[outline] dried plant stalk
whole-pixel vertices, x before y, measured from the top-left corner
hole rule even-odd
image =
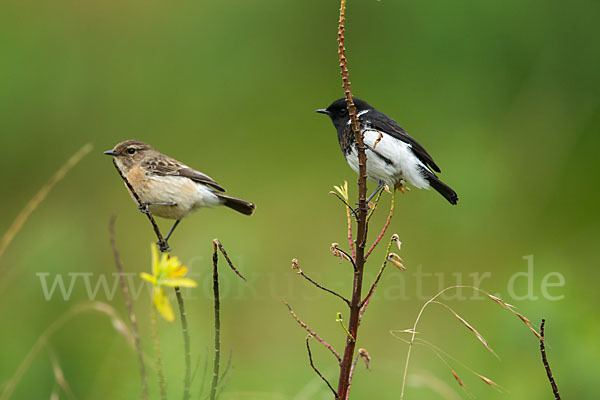
[[[425,303],[420,310],[412,329],[410,331],[412,332],[411,339],[408,343],[409,347],[408,348],[404,371],[403,375],[400,400],[403,400],[405,391],[407,374],[411,354],[417,332],[417,326],[424,312],[428,305],[435,302],[438,297],[447,291],[459,288],[467,288],[472,289],[486,295],[491,300],[495,302],[519,317],[539,339],[540,335],[533,329],[528,319],[515,311],[513,306],[479,288],[474,286],[464,285],[454,285],[446,288],[440,291]],[[496,383],[494,387],[500,388]],[[478,373],[477,375],[481,377]]]
[[[46,197],[52,188],[76,165],[80,162],[82,158],[90,152],[93,148],[92,144],[88,143],[83,146],[72,156],[66,162],[40,189],[17,216],[0,241],[0,258],[2,256],[16,235],[20,230],[29,217]]]
[[[91,302],[74,306],[55,320],[49,325],[39,337],[28,353],[18,366],[15,372],[9,380],[4,384],[2,392],[0,394],[0,400],[6,400],[10,399],[14,390],[24,375],[36,356],[47,343],[49,338],[74,317],[80,314],[91,311],[98,312],[107,316],[110,318],[114,327],[125,327],[125,325],[118,315],[115,309],[106,303],[98,302]],[[118,328],[118,332],[129,342],[131,342],[130,333]]]

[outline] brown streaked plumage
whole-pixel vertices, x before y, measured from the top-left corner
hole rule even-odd
[[[117,166],[122,172],[143,202],[147,204],[152,214],[160,217],[177,220],[166,238],[167,240],[181,219],[204,207],[223,205],[246,215],[251,215],[256,208],[253,203],[224,194],[225,189],[209,176],[191,168],[180,162],[159,152],[146,143],[135,140],[127,140],[116,145],[112,150],[103,153],[113,156]]]

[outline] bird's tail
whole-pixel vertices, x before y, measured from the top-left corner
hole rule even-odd
[[[458,201],[458,196],[456,192],[451,188],[440,180],[437,176],[430,171],[424,169],[425,174],[426,178],[430,185],[432,187],[439,193],[447,199],[450,204],[456,205]]]
[[[220,193],[215,193],[223,203],[227,207],[246,215],[252,215],[256,207],[253,203],[237,198]]]

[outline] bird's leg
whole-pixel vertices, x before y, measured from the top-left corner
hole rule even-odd
[[[379,183],[379,185],[375,191],[370,195],[366,201],[367,204],[371,201],[374,196],[384,187],[385,184],[386,183],[380,180]]]
[[[175,229],[181,221],[181,219],[178,219],[173,225],[172,227],[165,238],[163,242],[158,241],[156,244],[158,245],[161,252],[165,252],[169,251],[169,246],[168,241]]]
[[[147,214],[151,211],[149,211],[149,206],[152,205],[157,205],[176,206],[177,204],[178,203],[170,202],[148,202],[138,206],[139,209],[142,213]]]
[[[165,242],[168,241],[175,229],[181,221],[181,219],[177,219],[174,224],[165,238]]]
[[[379,182],[379,186],[377,188],[366,200],[367,208],[367,212],[370,208],[369,207],[369,204],[373,198],[374,197],[375,197],[380,190],[385,186],[385,182],[384,182],[380,180]],[[358,215],[359,206],[353,210],[353,211],[355,215]],[[359,204],[357,203],[356,203],[357,205]]]

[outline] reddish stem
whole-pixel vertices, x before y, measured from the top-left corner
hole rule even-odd
[[[386,222],[382,230],[377,238],[370,248],[365,256],[365,260],[366,260],[379,243],[385,234],[390,223],[394,212],[395,202],[395,190],[392,195],[392,200],[389,214],[388,215]],[[386,256],[387,258],[387,253]]]
[[[307,326],[307,324],[300,320],[291,307],[285,300],[282,300],[288,309],[293,318],[308,332],[317,340],[331,352],[337,359],[339,364],[341,362],[341,358],[339,354],[330,344],[320,337],[317,333]]]

